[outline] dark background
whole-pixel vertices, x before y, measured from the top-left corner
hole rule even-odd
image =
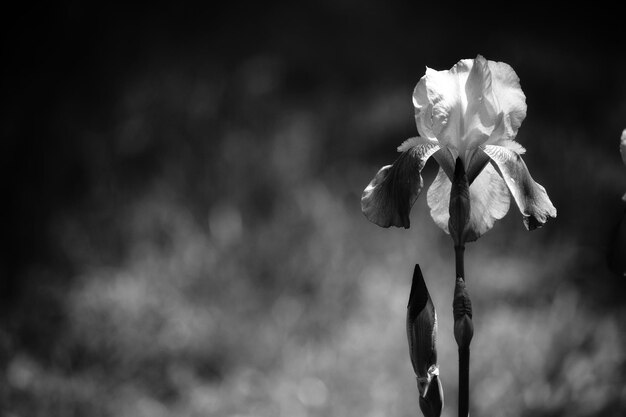
[[[626,125],[626,32],[611,8],[546,10],[528,7],[506,8],[474,4],[464,7],[346,0],[317,2],[223,3],[213,7],[99,7],[70,3],[8,11],[2,15],[2,149],[0,157],[3,226],[0,271],[0,411],[8,416],[170,416],[406,416],[419,414],[403,325],[413,265],[420,262],[439,315],[439,352],[447,416],[456,415],[456,348],[452,336],[451,300],[454,274],[452,243],[431,221],[424,195],[415,203],[411,230],[379,229],[360,214],[359,195],[378,169],[396,159],[395,147],[416,133],[410,94],[427,66],[441,70],[478,54],[513,66],[527,98],[528,114],[516,139],[528,150],[524,158],[535,180],[545,186],[559,214],[541,230],[526,232],[515,204],[485,237],[467,247],[466,271],[475,309],[471,385],[472,410],[478,415],[523,416],[615,416],[626,411],[625,280],[619,269],[626,255],[616,252],[612,237],[624,212],[626,169],[619,156],[619,138]],[[427,186],[437,169],[431,161],[423,172]]]

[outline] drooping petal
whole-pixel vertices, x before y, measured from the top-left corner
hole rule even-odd
[[[392,226],[410,228],[409,216],[410,210],[421,191],[423,184],[423,180],[421,176],[421,171],[429,157],[439,150],[439,146],[435,143],[422,138],[414,138],[399,147],[403,152],[393,164],[383,167],[365,189],[361,199],[361,209],[365,216],[374,223],[382,227],[388,227]]]
[[[453,172],[454,174],[455,161],[454,157],[449,148],[440,148],[431,155],[439,165],[452,180]],[[398,152],[405,152],[418,145],[438,145],[438,141],[420,137],[414,137],[408,139],[401,144],[397,149]]]
[[[453,179],[455,166],[455,157],[449,148],[441,148],[431,156],[436,160],[440,167],[451,180]]]
[[[497,144],[501,141],[514,139],[517,134],[518,130],[526,116],[527,109],[526,98],[521,88],[519,78],[511,66],[502,62],[489,61],[488,63],[492,78],[492,90],[496,98],[502,117],[501,121],[491,134],[487,144]]]
[[[486,165],[470,186],[470,212],[469,227],[466,242],[472,242],[492,228],[495,221],[502,218],[508,212],[510,201],[509,192],[504,182],[492,165]],[[427,201],[431,211],[431,216],[438,226],[448,233],[449,209],[451,186],[451,182],[440,168],[438,174],[427,193]]]
[[[403,142],[400,146],[397,147],[397,152],[402,153],[411,149],[416,146],[425,145],[438,145],[437,141],[426,138],[420,137],[411,137]]]
[[[505,140],[498,143],[498,146],[501,146],[510,150],[520,155],[522,155],[526,153],[526,149],[521,145],[517,142],[513,140]]]
[[[511,149],[495,145],[488,145],[483,148],[485,152],[491,159],[493,164],[497,167],[516,202],[524,218],[524,225],[530,230],[540,227],[546,222],[548,217],[556,217],[556,209],[550,200],[544,187],[534,181],[520,155]]]
[[[484,168],[491,160],[489,156],[485,153],[483,149],[479,147],[468,152],[466,157],[467,165],[468,163],[467,174],[469,183],[471,184]],[[520,155],[523,155],[527,150],[517,142],[512,140],[506,140],[499,143],[499,146],[502,146],[515,152]]]

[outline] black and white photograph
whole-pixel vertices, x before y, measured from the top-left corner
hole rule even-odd
[[[626,415],[626,20],[617,3],[556,4],[327,0],[304,2],[277,0],[268,2],[232,2],[125,4],[75,2],[19,3],[1,12],[1,111],[0,390],[0,417],[615,417]]]

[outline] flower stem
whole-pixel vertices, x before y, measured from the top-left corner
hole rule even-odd
[[[455,245],[456,277],[455,291],[453,304],[454,322],[454,335],[458,346],[459,364],[458,417],[467,417],[469,413],[469,383],[470,345],[473,334],[472,311],[471,302],[465,284],[464,261],[464,245]]]
[[[467,417],[469,414],[469,374],[470,352],[469,346],[466,348],[459,348],[459,380],[458,411],[458,417]]]
[[[464,265],[464,256],[465,246],[463,245],[455,245],[455,251],[456,273],[456,277],[465,280]]]

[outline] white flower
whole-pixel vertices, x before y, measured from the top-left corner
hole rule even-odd
[[[534,181],[521,157],[526,150],[514,140],[526,113],[525,96],[521,89],[517,75],[509,65],[499,62],[488,61],[480,55],[475,59],[463,59],[449,70],[437,71],[428,68],[416,86],[413,95],[417,128],[420,136],[406,140],[397,150],[402,153],[393,164],[382,168],[363,192],[361,203],[363,213],[369,220],[382,227],[409,227],[409,213],[423,186],[421,171],[429,157],[434,157],[440,165],[439,173],[428,191],[427,198],[432,217],[438,226],[448,233],[450,191],[457,157],[461,160],[469,182],[470,211],[469,226],[464,240],[475,240],[491,228],[495,220],[500,219],[508,212],[511,194],[524,217],[524,223],[529,230],[542,226],[549,217],[556,217],[556,210],[543,187]]]

